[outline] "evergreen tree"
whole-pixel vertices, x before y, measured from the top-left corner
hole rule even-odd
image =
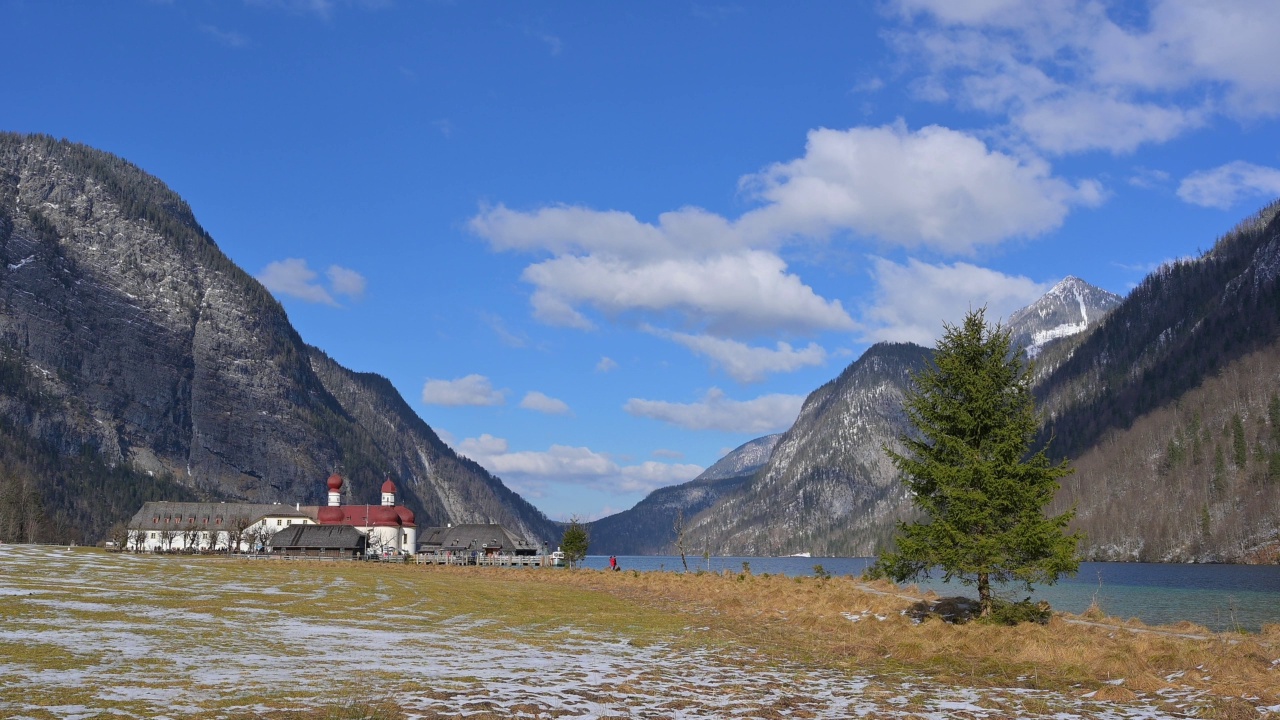
[[[940,566],[946,580],[955,578],[967,585],[977,585],[982,615],[989,615],[993,605],[991,582],[1020,581],[1030,590],[1032,582],[1052,584],[1060,575],[1077,571],[1079,562],[1076,550],[1080,536],[1063,532],[1074,511],[1047,518],[1043,511],[1059,487],[1058,479],[1072,472],[1067,463],[1051,464],[1043,448],[1033,453],[1030,448],[1038,425],[1031,389],[1032,368],[1020,351],[1014,354],[1009,331],[1001,326],[987,327],[984,310],[971,311],[960,326],[947,325],[930,367],[913,377],[915,387],[906,399],[905,410],[917,434],[902,437],[907,452],[900,454],[886,449],[910,491],[914,504],[928,516],[928,522],[899,524],[896,550],[882,555],[870,572],[901,582],[926,576]]]
[[[1247,461],[1247,447],[1244,428],[1243,421],[1239,413],[1234,413],[1231,420],[1232,456],[1233,464],[1238,468],[1243,468]]]
[[[1280,442],[1280,394],[1273,392],[1268,403],[1268,420],[1270,427],[1271,438],[1273,443]]]
[[[588,550],[589,540],[586,528],[575,515],[570,518],[569,524],[564,531],[561,542],[561,549],[564,553],[566,562],[571,569],[575,567],[585,559]]]
[[[1210,489],[1211,495],[1215,498],[1220,498],[1224,493],[1226,484],[1225,475],[1226,469],[1223,451],[1221,445],[1215,445],[1214,463]]]

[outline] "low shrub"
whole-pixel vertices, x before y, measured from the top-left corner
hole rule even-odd
[[[1011,602],[1001,599],[995,599],[990,614],[980,620],[986,623],[1011,626],[1026,622],[1031,622],[1041,624],[1048,624],[1052,614],[1049,604],[1044,601],[1032,603],[1029,597],[1021,601]]]

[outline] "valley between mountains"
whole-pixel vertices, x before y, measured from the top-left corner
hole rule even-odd
[[[454,452],[383,377],[347,369],[301,338],[272,294],[224,255],[180,196],[123,158],[41,135],[0,135],[0,541],[93,542],[149,499],[319,503],[320,479],[341,466],[353,497],[371,496],[385,476],[393,476],[422,524],[497,522],[538,541],[556,542],[562,528],[475,462]],[[1078,472],[1065,480],[1056,506],[1077,508],[1074,528],[1086,532],[1085,557],[1110,560],[1262,562],[1275,560],[1280,542],[1280,222],[1273,204],[1245,220],[1200,256],[1163,265],[1122,299],[1071,276],[1006,321],[1014,338],[1036,365],[1037,393],[1052,454],[1071,459]],[[750,441],[688,483],[657,490],[633,508],[590,523],[593,554],[671,553],[679,524],[689,553],[760,555],[870,555],[888,544],[898,521],[911,517],[911,506],[884,452],[907,431],[901,404],[912,374],[929,362],[931,349],[911,344],[875,344],[809,397],[789,431]]]

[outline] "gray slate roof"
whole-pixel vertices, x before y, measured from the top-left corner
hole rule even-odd
[[[130,521],[129,527],[142,530],[183,530],[192,526],[200,530],[228,530],[234,528],[237,520],[241,520],[245,527],[266,516],[308,518],[306,514],[284,505],[273,504],[186,502],[152,501],[145,503]]]
[[[542,547],[516,535],[500,524],[463,524],[449,527],[437,527],[427,528],[419,538],[419,551],[470,552],[496,551],[504,554],[519,553],[536,554]]]
[[[362,552],[366,547],[367,537],[350,526],[293,525],[285,528],[274,534],[267,545],[273,550],[288,548],[303,549],[344,550]]]

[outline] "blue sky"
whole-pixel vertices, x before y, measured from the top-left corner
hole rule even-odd
[[[803,398],[880,339],[928,342],[973,304],[1006,316],[1070,273],[1122,295],[1159,263],[1207,249],[1218,236],[1280,193],[1280,4],[1266,0],[1105,3],[980,0],[778,3],[535,3],[302,0],[59,2],[0,0],[0,61],[8,71],[0,101],[0,129],[46,133],[99,147],[131,160],[181,193],[225,252],[277,294],[302,336],[353,369],[386,375],[433,428],[556,519],[625,510],[657,486],[688,480],[736,444],[790,426]]]

